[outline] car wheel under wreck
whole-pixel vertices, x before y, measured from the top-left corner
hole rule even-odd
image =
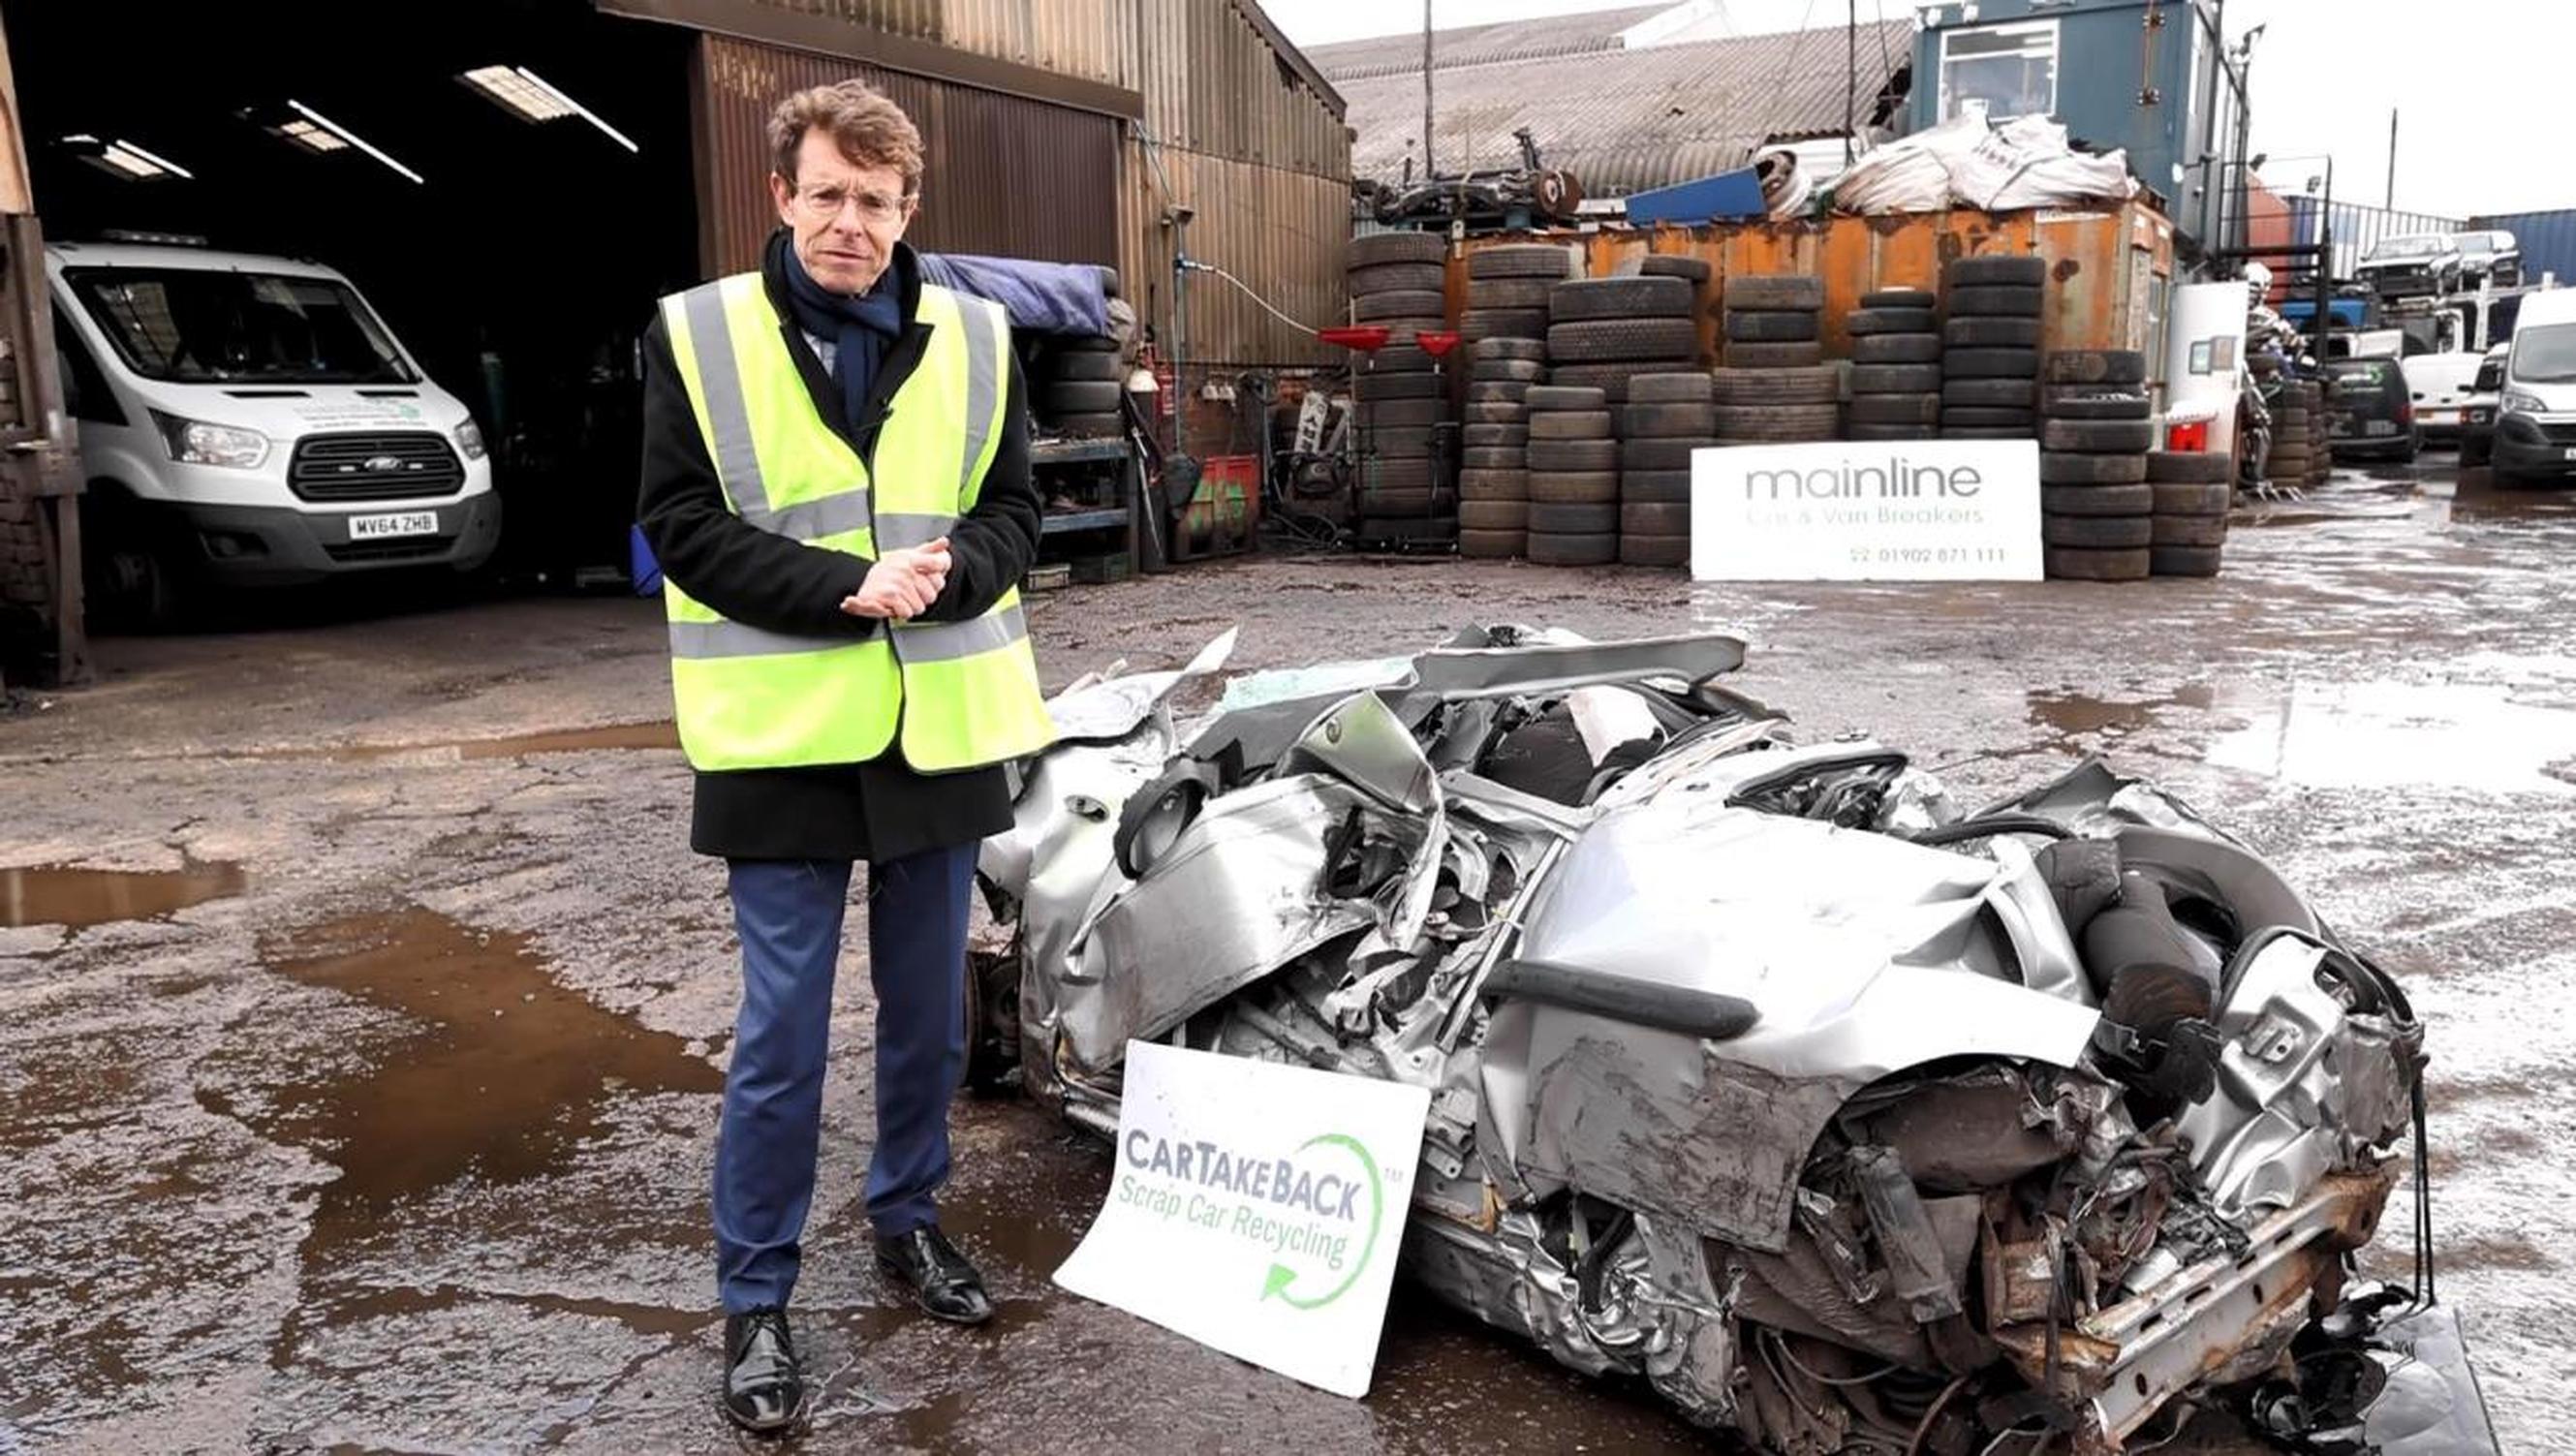
[[[2394,982],[2338,940],[2264,862],[2169,796],[2094,765],[1974,815],[1898,751],[1867,742],[1798,747],[1781,718],[1717,684],[1743,650],[1718,636],[1597,644],[1559,633],[1492,627],[1410,658],[1241,675],[1186,728],[1171,705],[1215,677],[1230,638],[1181,671],[1087,679],[1053,703],[1063,740],[1019,769],[1017,825],[986,844],[981,866],[1012,951],[987,963],[986,1067],[1014,1055],[1027,1089],[1080,1125],[1115,1130],[1122,1052],[1131,1037],[1422,1085],[1433,1093],[1404,1267],[1417,1283],[1583,1372],[1641,1378],[1693,1419],[1779,1453],[1885,1449],[1975,1456],[2015,1430],[2091,1451],[2156,1440],[2198,1405],[2269,1398],[2260,1428],[2287,1440],[2334,1418],[2295,1345],[2339,1300],[2419,1121],[2423,1030]]]

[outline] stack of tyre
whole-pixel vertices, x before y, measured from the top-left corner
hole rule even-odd
[[[1943,326],[1941,435],[1952,439],[2025,439],[2033,435],[2046,263],[2036,256],[1987,256],[1956,259],[1944,268],[1945,321]]]
[[[1052,340],[1036,371],[1034,411],[1043,429],[1055,435],[1078,438],[1114,437],[1124,433],[1123,401],[1125,370],[1117,338],[1106,336],[1065,336]]]
[[[1856,441],[1920,440],[1938,437],[1943,407],[1942,339],[1934,294],[1924,290],[1894,289],[1863,294],[1860,307],[1845,315],[1852,362],[1846,438]]]
[[[2151,575],[2154,491],[2147,483],[2147,458],[2156,434],[2144,385],[2144,355],[2125,349],[2051,352],[2045,364],[2040,427],[2044,568],[2050,578],[2102,581],[2139,580]]]
[[[2324,485],[2331,476],[2331,434],[2327,393],[2329,386],[2321,381],[2305,381],[2304,385],[2309,431],[2308,437],[2310,462],[2307,484],[2312,487]]]
[[[1747,275],[1727,278],[1723,286],[1725,366],[1713,374],[1714,425],[1719,441],[1729,444],[1781,443],[1832,440],[1838,437],[1840,372],[1824,364],[1819,324],[1824,292],[1820,278],[1796,275]]]
[[[1600,389],[1608,407],[1625,403],[1631,377],[1690,368],[1697,356],[1696,285],[1688,278],[1661,273],[1559,282],[1551,289],[1546,347],[1552,385]]]
[[[1467,295],[1457,330],[1470,345],[1488,339],[1514,339],[1544,342],[1550,321],[1549,307],[1551,290],[1574,273],[1573,254],[1568,248],[1550,244],[1512,244],[1482,248],[1469,254]]]
[[[1633,376],[1628,382],[1626,402],[1620,409],[1620,497],[1618,560],[1637,566],[1679,566],[1688,564],[1691,452],[1717,445],[1714,380],[1709,372],[1693,370]]]
[[[2285,380],[2272,407],[2271,449],[2266,464],[2266,476],[2276,486],[2299,489],[2310,484],[2317,458],[2328,451],[2320,439],[2324,413],[2313,392],[2317,386],[2305,381]]]
[[[1347,279],[1353,322],[1387,326],[1391,342],[1361,364],[1353,383],[1353,420],[1361,451],[1358,484],[1358,536],[1364,542],[1436,541],[1451,538],[1457,529],[1454,492],[1434,448],[1437,427],[1449,417],[1448,400],[1432,359],[1412,341],[1417,332],[1445,330],[1445,239],[1432,233],[1391,232],[1355,238],[1349,246]]]
[[[2146,478],[2152,492],[2151,572],[2158,576],[2208,577],[2218,575],[2228,526],[2233,462],[2231,456],[2209,452],[2156,452],[2147,455]]]
[[[1526,393],[1528,439],[1525,555],[1534,563],[1553,565],[1599,565],[1617,559],[1620,504],[1619,445],[1613,434],[1613,418],[1603,390],[1596,386],[1533,385]]]
[[[1468,346],[1470,359],[1460,481],[1459,550],[1462,557],[1505,558],[1523,555],[1528,504],[1527,444],[1527,392],[1546,379],[1542,339],[1486,336]]]

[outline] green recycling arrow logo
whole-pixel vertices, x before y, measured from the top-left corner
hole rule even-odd
[[[1306,1310],[1322,1308],[1339,1298],[1355,1284],[1371,1259],[1383,1216],[1383,1193],[1377,1166],[1369,1151],[1358,1140],[1343,1133],[1320,1134],[1299,1148],[1300,1154],[1321,1145],[1337,1146],[1349,1151],[1358,1161],[1367,1177],[1371,1210],[1365,1239],[1359,1257],[1339,1283],[1319,1295],[1303,1296],[1288,1291],[1298,1276],[1296,1270],[1275,1261],[1269,1268],[1261,1298],[1265,1301],[1274,1297],[1295,1308]]]

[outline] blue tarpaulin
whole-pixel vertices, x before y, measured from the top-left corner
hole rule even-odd
[[[1004,305],[1015,332],[1099,335],[1108,334],[1107,299],[1101,270],[1094,266],[965,255],[923,253],[921,261],[925,281]]]

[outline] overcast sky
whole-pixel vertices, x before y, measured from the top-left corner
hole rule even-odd
[[[2576,207],[2576,171],[2561,140],[2576,79],[2576,5],[2550,0],[2226,0],[2225,25],[2230,40],[2263,23],[2251,73],[2252,151],[2277,157],[2333,151],[2336,197],[2380,204],[2388,176],[2388,110],[2400,109],[2394,204],[2402,209],[2448,215]],[[1420,29],[1420,0],[1263,0],[1270,15],[1294,41],[1312,44]],[[1627,7],[1642,0],[1432,0],[1436,28]],[[1786,29],[1839,22],[1848,0],[1726,0],[1729,17],[1744,30]],[[2281,161],[2264,169],[2275,188],[2299,190],[2320,165]],[[1905,0],[1856,0],[1860,19],[1903,17],[1914,8]]]

